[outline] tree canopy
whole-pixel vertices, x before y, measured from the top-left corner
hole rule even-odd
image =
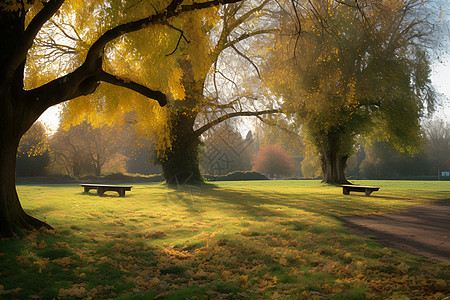
[[[430,10],[422,6],[432,1],[415,0],[382,2],[369,0],[348,2],[319,0],[302,5],[294,3],[286,17],[281,21],[284,34],[280,35],[278,45],[266,74],[270,81],[271,88],[283,97],[285,108],[296,117],[309,142],[314,146],[321,159],[324,181],[330,183],[346,183],[344,171],[347,160],[353,152],[356,139],[362,136],[388,141],[397,150],[413,153],[420,142],[420,132],[419,119],[425,108],[432,109],[435,99],[430,80],[430,62],[428,55],[433,36],[434,25]]]

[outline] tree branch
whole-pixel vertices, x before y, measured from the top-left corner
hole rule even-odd
[[[261,75],[259,69],[255,63],[247,56],[245,54],[238,50],[234,44],[232,44],[231,47],[238,55],[242,57],[250,63],[255,69],[257,73],[259,78],[261,78]]]
[[[249,32],[241,35],[235,39],[231,41],[229,41],[224,44],[224,48],[221,50],[223,50],[236,44],[244,40],[258,35],[267,34],[272,34],[278,32],[278,30],[276,29],[261,29],[263,30],[258,30],[253,32]]]
[[[102,70],[104,47],[113,40],[122,35],[140,30],[147,27],[152,24],[165,24],[167,19],[187,12],[219,5],[238,2],[243,0],[213,0],[200,3],[193,2],[193,4],[180,6],[181,0],[173,0],[164,11],[136,21],[122,24],[107,31],[96,40],[89,49],[87,55],[83,64],[74,71],[37,88],[25,92],[26,100],[30,106],[34,108],[33,113],[42,113],[47,108],[65,101],[70,100],[82,95],[87,95],[94,92],[100,81],[104,81],[116,85],[131,89],[145,96],[157,100],[162,107],[167,103],[166,96],[161,92],[152,90],[140,84],[122,79],[107,73]],[[64,1],[62,0],[50,0],[46,5],[31,22],[27,31],[28,38],[32,43],[39,29],[59,8]],[[28,47],[24,47],[25,54],[31,46],[31,43]]]
[[[195,133],[198,137],[199,136],[204,133],[204,132],[217,125],[224,121],[225,121],[231,118],[243,116],[258,116],[266,114],[281,113],[282,111],[278,109],[270,109],[272,110],[268,110],[253,112],[249,111],[229,113],[218,118],[204,125],[196,130],[195,129]]]
[[[230,24],[229,23],[229,27],[227,28],[229,33],[235,29],[237,27],[246,21],[254,14],[257,12],[258,12],[263,9],[265,5],[269,2],[269,0],[265,0],[259,5],[258,6],[251,9],[245,13],[240,17]]]
[[[64,2],[64,0],[51,0],[45,4],[45,5],[30,22],[23,35],[20,42],[17,43],[18,47],[15,54],[11,60],[10,59],[9,65],[6,69],[11,71],[16,69],[25,61],[28,51],[32,46],[35,38],[42,27],[58,10]]]
[[[107,82],[111,84],[124,87],[135,91],[149,98],[156,100],[161,106],[165,106],[167,103],[166,95],[159,91],[152,90],[140,84],[134,82],[119,78],[113,75],[109,74],[103,71],[97,78],[102,81]]]
[[[175,26],[169,24],[165,24],[169,27],[181,33],[180,34],[180,35],[176,45],[174,49],[171,53],[165,55],[165,56],[169,56],[175,53],[178,48],[181,41],[183,39],[189,44],[190,42],[186,37],[184,34],[183,30],[180,29],[175,27]]]
[[[98,58],[103,56],[103,49],[108,43],[122,35],[140,30],[149,26],[152,24],[163,23],[168,19],[179,15],[183,13],[225,4],[239,2],[243,0],[215,0],[192,4],[179,6],[181,0],[173,0],[164,11],[142,19],[120,25],[105,32],[90,48],[86,57],[85,63],[89,69]]]

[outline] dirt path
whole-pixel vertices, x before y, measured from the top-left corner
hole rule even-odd
[[[374,215],[360,217],[359,216],[341,218],[350,232],[360,235],[372,235],[377,237],[377,241],[387,246],[400,249],[407,252],[423,256],[443,262],[450,263],[450,201],[445,201],[427,205],[419,206],[415,206],[400,214]]]

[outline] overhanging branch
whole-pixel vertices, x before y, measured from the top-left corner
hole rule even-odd
[[[149,98],[156,100],[161,106],[165,106],[167,103],[166,95],[159,91],[155,91],[135,82],[123,79],[107,73],[103,72],[96,77],[100,80],[98,81],[103,81],[114,85],[124,87],[130,89],[139,93]]]
[[[96,40],[89,49],[84,63],[74,71],[32,90],[26,91],[26,95],[27,101],[30,106],[34,107],[36,112],[43,112],[46,108],[64,101],[70,100],[82,95],[86,95],[94,92],[100,81],[103,81],[133,90],[145,96],[157,100],[162,107],[167,103],[166,96],[161,92],[152,90],[140,84],[122,79],[107,73],[102,70],[104,48],[108,43],[124,34],[138,31],[153,24],[165,24],[168,19],[187,12],[219,5],[238,2],[243,0],[215,0],[179,6],[182,1],[178,0],[173,0],[165,10],[161,12],[139,20],[123,24],[113,28],[107,31]],[[56,12],[64,1],[62,0],[50,0],[46,5],[33,20],[28,34],[33,41],[32,33],[38,28]]]
[[[248,116],[258,116],[268,114],[281,113],[282,111],[283,110],[275,109],[272,109],[268,110],[253,112],[249,111],[237,112],[229,113],[222,116],[204,125],[196,130],[195,129],[195,133],[198,137],[199,136],[211,128],[231,118],[237,117]]]
[[[162,24],[168,19],[179,15],[183,13],[225,4],[233,3],[243,1],[241,0],[215,0],[199,3],[195,3],[188,5],[179,5],[181,1],[177,0],[173,0],[165,10],[161,12],[139,20],[120,25],[107,31],[92,45],[88,52],[85,63],[89,68],[98,58],[103,56],[103,49],[107,44],[122,35],[140,30],[154,24],[158,23]]]

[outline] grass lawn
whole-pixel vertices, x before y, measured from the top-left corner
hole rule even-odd
[[[0,299],[105,298],[130,299],[183,299],[188,298],[273,299],[443,299],[450,294],[450,266],[381,246],[370,237],[360,237],[348,233],[337,218],[341,216],[397,212],[409,206],[450,199],[450,182],[382,181],[359,181],[355,183],[381,186],[380,191],[367,198],[362,194],[342,195],[342,188],[322,185],[319,181],[258,181],[254,182],[219,182],[194,188],[173,189],[161,184],[135,184],[123,199],[113,192],[101,198],[94,193],[84,195],[79,185],[18,185],[21,202],[27,212],[51,224],[56,230],[36,232],[21,239],[2,240],[0,246]]]

